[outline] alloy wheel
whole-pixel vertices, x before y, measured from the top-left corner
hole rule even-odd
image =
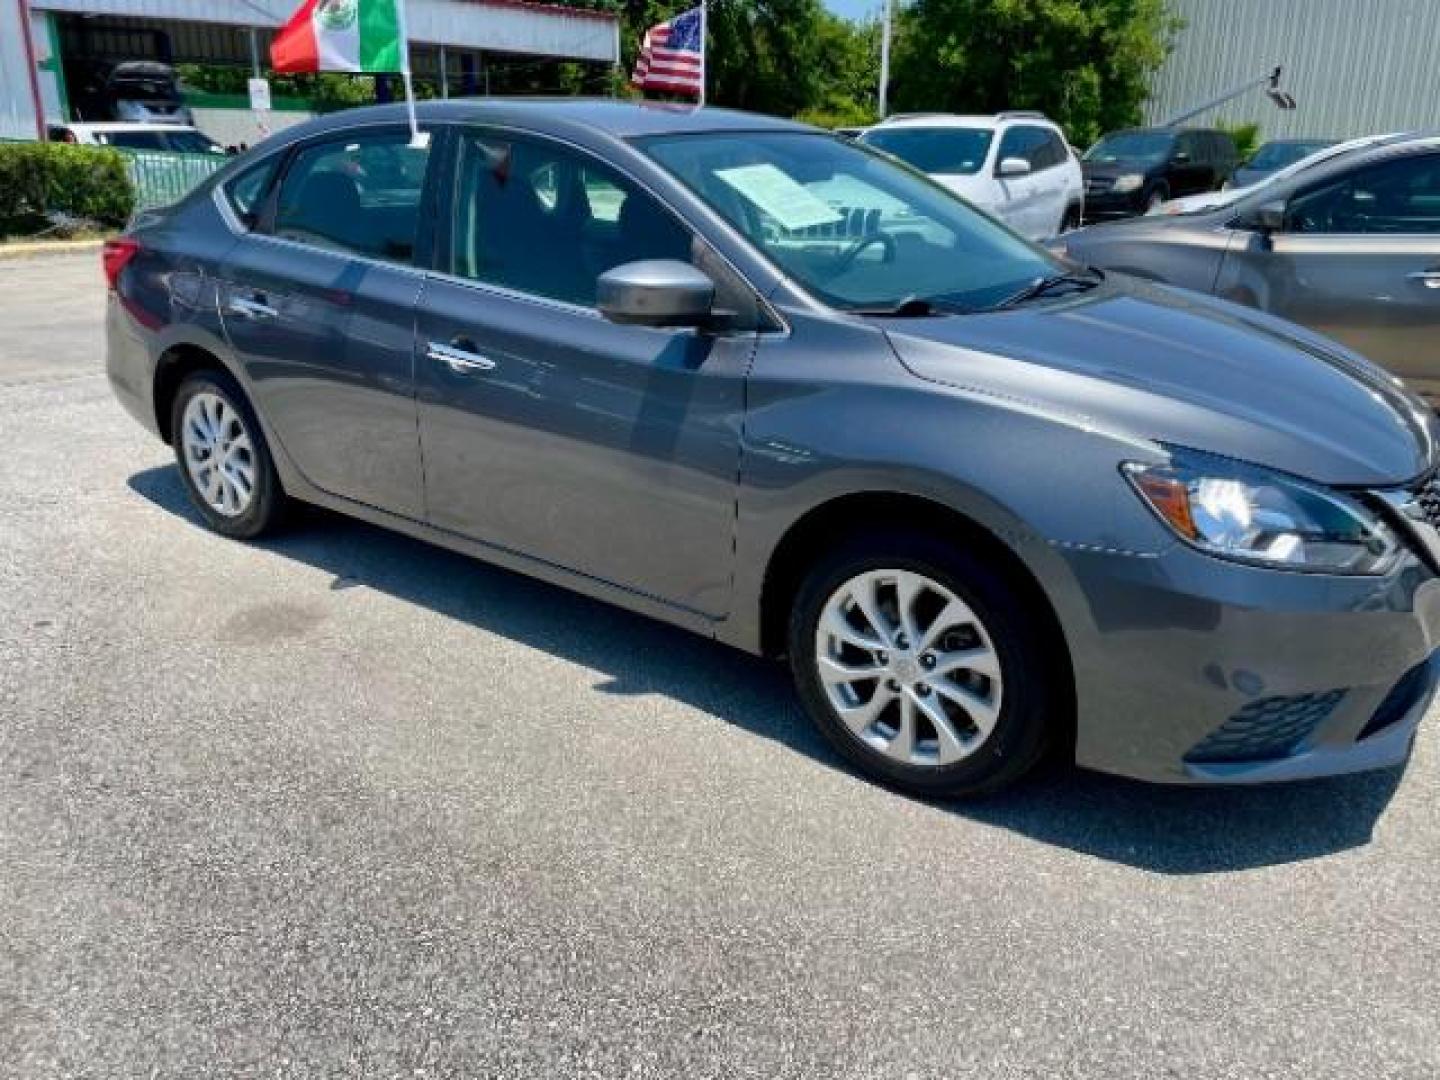
[[[254,498],[257,473],[257,461],[251,437],[238,410],[219,394],[202,390],[187,402],[183,415],[181,436],[184,464],[195,488],[207,505],[218,514],[231,518],[243,516]]]
[[[898,569],[877,569],[855,575],[834,591],[823,606],[816,631],[815,660],[820,682],[831,707],[849,732],[872,749],[901,764],[939,768],[972,756],[986,741],[998,722],[1002,703],[1003,683],[1001,664],[990,635],[976,612],[950,589],[924,574]]]

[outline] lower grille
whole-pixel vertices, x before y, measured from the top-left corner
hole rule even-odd
[[[1248,762],[1280,759],[1288,756],[1326,720],[1345,696],[1346,690],[1333,690],[1328,692],[1261,699],[1247,704],[1186,754],[1185,761],[1201,763]]]
[[[1440,527],[1440,472],[1432,475],[1413,491],[1414,505],[1418,507],[1423,514],[1426,521],[1434,526]]]

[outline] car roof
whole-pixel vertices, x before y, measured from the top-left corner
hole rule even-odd
[[[1059,129],[1054,121],[1038,113],[964,114],[942,113],[918,113],[914,114],[898,114],[887,118],[868,130],[875,131],[884,129],[907,128],[964,127],[975,128],[997,128],[1009,124],[1032,124]]]
[[[144,121],[122,122],[66,122],[50,126],[71,130],[77,133],[117,133],[131,131],[155,132],[196,131],[200,130],[192,125],[159,121]]]
[[[1386,137],[1371,145],[1358,147],[1336,155],[1330,159],[1294,173],[1276,185],[1268,185],[1230,205],[1235,206],[1249,203],[1258,196],[1273,199],[1286,197],[1299,187],[1325,182],[1333,177],[1342,175],[1354,169],[1417,153],[1440,149],[1440,131],[1420,134]]]
[[[563,133],[579,129],[621,138],[677,133],[739,131],[762,132],[777,131],[821,133],[819,128],[773,117],[727,109],[656,102],[567,97],[563,98],[492,97],[420,102],[415,109],[420,120],[482,122],[507,124],[542,132]],[[403,104],[348,109],[286,130],[285,134],[312,135],[357,125],[407,121],[408,114]]]

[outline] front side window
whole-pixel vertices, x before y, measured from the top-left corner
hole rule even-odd
[[[275,223],[275,235],[307,244],[405,264],[413,262],[429,149],[411,148],[409,131],[356,134],[308,146],[297,153],[281,184]]]
[[[877,129],[864,134],[863,142],[891,154],[920,171],[935,175],[972,175],[978,173],[985,163],[994,135],[990,129],[954,127],[897,127]]]
[[[1058,274],[1062,268],[1052,257],[1017,237],[937,185],[856,144],[808,132],[709,132],[639,139],[639,146],[728,220],[751,244],[809,291],[834,307],[855,310],[890,309],[916,299],[968,310],[998,303],[1034,280]]]
[[[1033,171],[1039,171],[1054,163],[1048,160],[1048,132],[1043,129],[1032,126],[1016,126],[1008,129],[1002,139],[997,162],[1010,158],[1022,159],[1029,163]]]
[[[1417,154],[1355,170],[1343,176],[1326,181],[1292,198],[1287,208],[1287,229],[1292,232],[1322,234],[1440,235],[1440,154]]]
[[[595,305],[597,277],[616,266],[643,259],[692,259],[692,233],[644,190],[604,164],[558,144],[497,134],[468,133],[462,137],[457,163],[456,190],[448,269],[454,275],[583,306]]]

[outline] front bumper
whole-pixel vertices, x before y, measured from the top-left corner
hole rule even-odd
[[[1118,219],[1136,216],[1143,212],[1148,191],[1146,185],[1125,193],[1117,194],[1112,191],[1094,192],[1087,189],[1084,204],[1084,222],[1089,222]]]
[[[1179,545],[1154,558],[1080,550],[1065,554],[1086,608],[1079,627],[1068,625],[1077,689],[1076,759],[1081,765],[1147,780],[1178,783],[1254,783],[1326,776],[1392,766],[1405,760],[1417,725],[1435,694],[1440,668],[1440,581],[1418,555],[1407,554],[1387,577],[1365,578],[1285,572],[1234,564]]]

